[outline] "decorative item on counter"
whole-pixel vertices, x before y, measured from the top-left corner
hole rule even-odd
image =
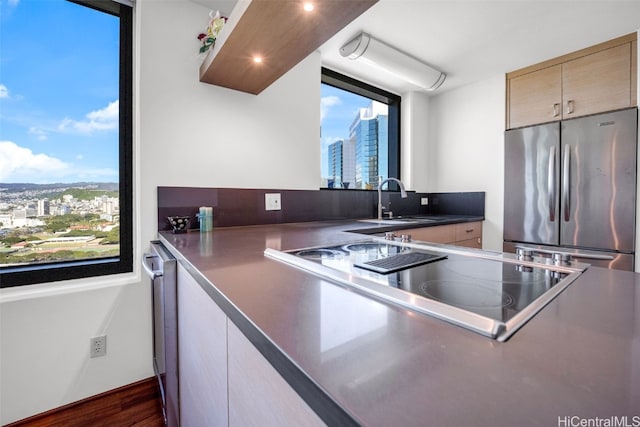
[[[199,50],[200,53],[204,53],[214,46],[217,37],[227,20],[227,18],[221,16],[219,11],[216,11],[215,16],[211,10],[209,14],[210,19],[209,23],[205,32],[198,35],[197,38],[201,41],[202,45]]]
[[[213,227],[213,207],[206,207],[204,206],[199,208],[198,218],[200,225],[200,232],[206,232],[211,231]]]
[[[169,216],[167,218],[173,229],[173,232],[176,233],[186,232],[188,228],[188,225],[190,221],[190,216]]]

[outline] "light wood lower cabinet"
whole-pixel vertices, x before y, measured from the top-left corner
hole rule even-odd
[[[180,425],[185,426],[228,426],[227,365],[227,316],[184,268],[179,263],[178,268],[178,338],[179,360],[180,414]]]
[[[407,234],[411,235],[412,240],[416,240],[428,242],[450,244],[461,246],[476,248],[482,248],[482,221],[470,222],[446,225],[426,227],[411,229],[398,230],[398,234]]]
[[[180,402],[180,421],[182,426],[243,427],[325,426],[323,422],[259,352],[188,272],[179,263],[178,268],[178,322]]]
[[[228,332],[229,380],[229,427],[240,426],[272,427],[325,426],[323,422],[278,373],[233,323],[229,322]]]

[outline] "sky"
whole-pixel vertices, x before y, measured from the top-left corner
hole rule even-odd
[[[63,0],[0,0],[0,183],[26,182],[30,183],[111,182],[118,182],[118,38],[118,18]]]

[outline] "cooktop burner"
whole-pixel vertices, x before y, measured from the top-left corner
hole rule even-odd
[[[332,249],[319,248],[315,249],[302,250],[295,253],[298,257],[299,256],[310,259],[332,259],[338,256],[344,255],[343,251],[334,250]]]
[[[465,281],[432,280],[420,284],[419,288],[424,296],[462,308],[473,309],[497,308],[512,307],[516,300],[510,294],[503,290],[502,292],[494,288],[482,285],[477,282]]]

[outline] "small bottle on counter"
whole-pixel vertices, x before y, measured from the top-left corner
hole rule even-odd
[[[200,207],[198,217],[200,225],[200,232],[207,232],[212,230],[213,226],[213,207]]]

